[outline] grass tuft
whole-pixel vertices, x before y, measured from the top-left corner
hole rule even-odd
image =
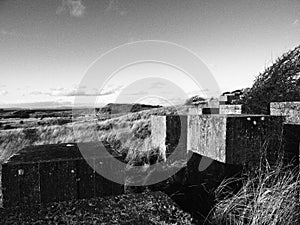
[[[300,213],[299,212],[300,207],[299,198],[300,183],[298,170],[294,169],[278,167],[274,169],[260,170],[255,174],[247,175],[248,178],[244,181],[242,188],[236,193],[234,193],[227,188],[234,180],[230,179],[223,182],[216,191],[216,204],[211,214],[210,219],[212,224],[220,224],[239,225],[243,224],[256,225],[276,225],[281,224],[290,225],[299,224]]]

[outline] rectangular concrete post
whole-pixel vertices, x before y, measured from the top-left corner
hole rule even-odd
[[[285,159],[289,161],[293,162],[299,166],[300,166],[300,111],[300,102],[274,102],[270,103],[270,114],[273,115],[279,115],[286,116],[286,119],[284,127],[284,131],[285,151],[286,155]]]
[[[151,140],[153,148],[159,148],[160,152],[164,153],[165,160],[172,153],[174,159],[182,159],[186,156],[187,150],[186,151],[187,135],[187,117],[189,116],[183,115],[170,115],[166,116],[151,116]]]
[[[231,115],[202,115],[200,116],[189,116],[188,123],[188,127],[187,148],[191,151],[218,161],[220,162],[232,164],[239,164],[256,165],[260,163],[262,158],[267,160],[273,165],[279,157],[281,150],[282,121],[283,123],[284,118],[280,116]]]
[[[226,117],[221,117],[204,115],[202,116],[189,116],[188,123],[187,146],[188,150],[213,159],[222,162],[226,161],[225,145],[226,135]]]
[[[159,152],[163,153],[163,158],[166,159],[166,129],[167,131],[166,124],[166,116],[151,116],[151,140],[152,146],[153,148],[157,148],[159,151]]]

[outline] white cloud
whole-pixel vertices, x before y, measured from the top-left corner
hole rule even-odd
[[[57,8],[56,13],[59,14],[68,12],[71,16],[77,17],[81,17],[84,15],[86,7],[83,5],[82,0],[62,0],[62,4]]]
[[[297,19],[291,24],[294,26],[298,27],[300,22],[299,19]]]
[[[105,96],[114,94],[121,89],[121,85],[117,87],[111,89],[99,91],[100,90],[96,89],[87,90],[85,87],[77,88],[76,87],[71,89],[64,88],[58,87],[60,88],[53,88],[48,91],[34,91],[29,94],[34,95],[39,95],[58,96]]]
[[[5,90],[0,90],[0,96],[3,96],[8,94],[9,93]]]
[[[31,102],[13,103],[2,103],[0,106],[1,107],[12,107],[29,108],[49,108],[66,107],[71,107],[73,106],[73,102],[71,101],[39,101],[35,102]]]

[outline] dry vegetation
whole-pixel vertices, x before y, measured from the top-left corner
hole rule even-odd
[[[300,46],[297,46],[296,48],[284,54],[275,61],[270,67],[266,68],[264,72],[260,73],[257,77],[253,85],[247,93],[241,103],[244,105],[244,109],[247,113],[258,114],[269,114],[269,106],[270,102],[296,101],[300,101]]]
[[[216,205],[210,218],[213,224],[225,224],[240,225],[244,224],[255,225],[275,225],[284,224],[288,225],[299,224],[300,212],[299,193],[300,189],[299,168],[292,170],[291,167],[283,168],[280,164],[274,169],[257,169],[255,173],[245,174],[242,187],[236,194],[228,189],[231,183],[236,181],[231,179],[224,181],[219,187],[216,192]],[[269,67],[257,77],[252,88],[247,93],[241,103],[243,104],[247,113],[269,114],[269,102],[292,101],[300,101],[300,45],[296,48],[284,54],[276,60],[274,64]]]
[[[73,123],[69,123],[62,125],[55,125],[39,126],[27,128],[10,129],[6,130],[0,130],[0,162],[8,159],[13,154],[27,146],[49,144],[74,142],[76,143],[81,142],[104,141],[108,142],[114,151],[121,153],[127,156],[127,161],[137,161],[149,154],[150,144],[150,116],[153,115],[179,114],[185,112],[186,107],[182,106],[183,107],[168,107],[155,109],[132,113],[103,121],[95,120],[88,120],[85,118],[76,118]]]
[[[297,170],[288,169],[278,166],[276,169],[258,170],[257,174],[247,174],[242,187],[237,193],[234,193],[227,187],[236,180],[230,179],[223,182],[216,191],[217,203],[212,213],[211,220],[213,224],[244,225],[244,224],[255,225],[276,225],[280,224],[293,225],[299,224],[300,214],[299,210],[300,208],[299,198],[300,184],[299,174]]]
[[[42,225],[64,224],[72,225],[85,224],[83,225],[106,224],[110,225],[113,224],[148,225],[171,225],[175,224],[182,225],[193,225],[192,218],[189,214],[182,211],[167,195],[160,192],[155,192],[153,193],[131,194],[116,196],[111,196],[95,199],[74,201],[57,203],[40,206],[23,208],[19,207],[14,209],[0,210],[0,224],[12,224],[33,225],[31,224]]]

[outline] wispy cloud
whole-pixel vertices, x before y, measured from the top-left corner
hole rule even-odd
[[[39,95],[58,96],[105,96],[114,94],[121,89],[121,85],[117,87],[112,89],[99,91],[98,89],[93,89],[89,90],[84,87],[78,88],[69,89],[63,88],[53,88],[48,91],[36,91],[30,92],[30,95]]]
[[[30,108],[50,108],[67,107],[71,107],[73,106],[73,102],[71,101],[41,101],[39,102],[33,102],[15,103],[3,103],[0,107],[6,107],[4,108],[11,107]]]
[[[109,0],[107,8],[106,7],[105,11],[110,12],[114,12],[120,15],[121,16],[127,15],[128,11],[124,9],[121,5],[121,4],[120,0]]]
[[[56,13],[56,14],[69,13],[71,16],[76,17],[81,17],[84,15],[86,8],[83,3],[82,0],[62,0],[62,4],[57,8]]]
[[[9,93],[5,90],[0,90],[0,96],[3,96],[8,94]]]
[[[291,24],[294,26],[298,27],[300,24],[300,23],[299,19],[297,19]]]

